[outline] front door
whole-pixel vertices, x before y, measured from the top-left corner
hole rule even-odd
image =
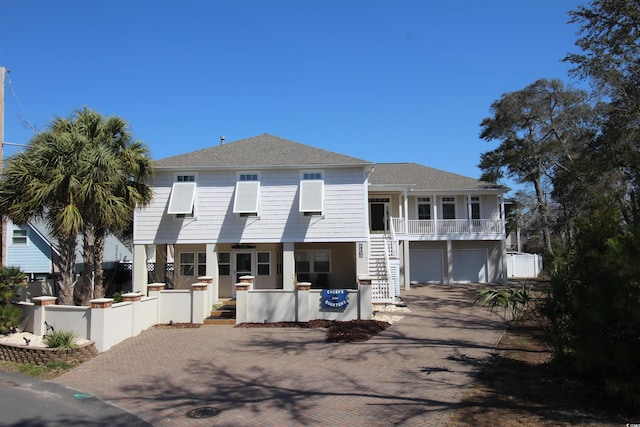
[[[380,202],[369,202],[370,212],[370,227],[371,231],[385,231],[388,229],[387,224],[389,212],[389,207],[388,203]]]
[[[237,284],[240,280],[241,276],[249,275],[253,276],[253,251],[236,251],[234,258],[235,262],[235,266],[234,270]]]

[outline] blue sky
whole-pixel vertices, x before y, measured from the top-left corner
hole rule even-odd
[[[83,105],[107,115],[119,115],[129,122],[136,137],[149,145],[154,160],[219,144],[219,135],[225,135],[227,142],[266,133],[374,162],[410,161],[477,178],[480,154],[497,146],[478,139],[480,120],[490,115],[489,106],[504,93],[521,89],[540,78],[558,78],[573,84],[567,75],[569,65],[560,61],[569,52],[578,52],[574,44],[578,27],[567,24],[567,12],[588,2],[575,0],[225,0],[144,1],[140,0],[0,0],[0,65],[11,70],[5,85],[5,141],[25,144],[55,116],[67,116]],[[6,146],[5,156],[14,153],[17,148]]]

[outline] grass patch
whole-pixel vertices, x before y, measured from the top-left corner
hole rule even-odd
[[[0,361],[0,370],[7,372],[17,372],[28,375],[35,378],[43,380],[49,380],[57,377],[61,375],[79,364],[81,362],[51,362],[45,365],[37,365],[28,363],[24,364],[5,361]]]

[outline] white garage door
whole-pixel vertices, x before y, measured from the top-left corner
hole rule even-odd
[[[441,250],[421,249],[410,249],[410,279],[412,282],[423,283],[441,283],[443,280],[443,256]]]
[[[488,283],[487,273],[487,251],[483,249],[478,250],[453,250],[452,256],[453,280],[455,282],[471,282]]]

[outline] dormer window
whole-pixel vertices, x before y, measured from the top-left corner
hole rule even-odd
[[[299,207],[299,211],[309,216],[322,215],[324,211],[324,188],[323,171],[304,171],[301,173]]]
[[[253,172],[249,173],[243,172],[238,174],[238,179],[236,185],[233,212],[241,215],[242,216],[258,216],[259,210],[260,177],[259,173]]]
[[[175,182],[173,184],[167,212],[169,214],[176,215],[178,218],[193,217],[194,213],[196,190],[196,176],[193,174],[177,174],[175,177]]]

